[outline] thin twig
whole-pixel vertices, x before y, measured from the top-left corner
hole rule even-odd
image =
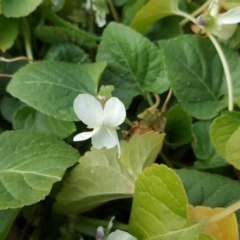
[[[22,61],[32,61],[34,60],[27,58],[29,57],[24,56],[20,56],[18,57],[17,57],[9,59],[2,57],[0,57],[0,61],[6,62],[11,63],[9,62]]]
[[[93,5],[92,0],[90,0],[90,4],[89,19],[88,24],[89,30],[90,32],[94,32],[94,18]]]
[[[112,1],[113,0],[107,0],[108,3],[113,17],[116,22],[120,22],[120,19],[114,5]]]
[[[159,117],[158,126],[158,128],[157,126],[159,132],[161,132],[163,129],[163,118],[165,114],[167,107],[168,104],[172,95],[172,88],[170,88],[166,99],[165,100],[165,101],[162,106]]]
[[[160,112],[160,117],[163,117],[166,111],[167,107],[168,104],[172,95],[172,88],[170,88],[166,99],[165,98],[165,102],[164,102]]]
[[[10,78],[14,76],[9,74],[8,74],[0,73],[0,77],[9,77]]]
[[[159,104],[160,104],[160,100],[159,95],[154,93],[154,95],[156,102],[155,101],[154,105],[153,105],[149,108],[145,110],[150,110],[158,108]]]

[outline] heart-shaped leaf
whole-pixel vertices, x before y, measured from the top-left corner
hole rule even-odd
[[[192,135],[191,128],[191,120],[190,116],[186,113],[182,107],[178,105],[176,105],[173,107],[167,112],[165,125],[164,127],[164,131],[166,134],[166,141],[172,146],[177,147],[184,144],[188,143],[191,139]]]
[[[11,48],[14,43],[15,40],[18,35],[18,24],[16,20],[7,18],[2,15],[0,15],[0,30],[1,34],[0,43],[0,49],[3,53],[4,52],[10,48]],[[7,29],[6,27],[7,25]]]
[[[60,120],[55,118],[41,113],[30,107],[26,106],[25,106],[18,110],[14,116],[13,123],[14,129],[18,130],[22,129],[23,130],[34,132],[45,133],[43,134],[49,135],[62,139],[67,137],[76,130],[75,125],[73,122],[69,122]]]
[[[134,136],[128,143],[122,142],[121,149],[122,152],[120,160],[118,156],[117,148],[107,149],[106,148],[99,150],[92,148],[91,152],[87,152],[79,161],[80,163],[72,170],[71,175],[66,181],[64,187],[57,197],[55,208],[58,212],[66,214],[74,214],[83,212],[93,208],[101,204],[111,200],[131,197],[134,192],[134,182],[140,172],[146,167],[153,163],[162,145],[162,141],[164,136],[153,132],[146,133],[148,134]]]
[[[170,169],[163,165],[160,166],[155,164],[150,167],[145,169],[139,176],[135,184],[135,190],[129,226],[129,232],[139,239],[147,240],[148,239],[181,239],[190,240],[197,239],[201,231],[201,226],[197,224],[191,226],[186,229],[185,225],[187,222],[187,198],[181,182],[178,176]]]
[[[221,156],[226,159],[226,161],[234,166],[235,168],[240,169],[240,157],[239,159],[240,153],[239,141],[240,137],[240,113],[238,112],[225,112],[223,115],[215,119],[211,127],[210,134],[211,140],[214,146]]]
[[[36,9],[42,2],[42,0],[33,0],[35,1],[29,0],[20,0],[22,1],[16,0],[10,0],[12,1],[6,0],[1,0],[1,4],[0,7],[2,7],[1,12],[7,17],[17,17],[15,18],[26,16],[28,15]]]
[[[15,208],[19,208],[25,205],[29,205],[37,202],[43,199],[50,191],[53,183],[60,181],[66,169],[76,163],[79,157],[78,152],[63,142],[45,135],[23,131],[12,131],[8,132],[4,132],[0,136],[0,209]]]
[[[227,97],[228,92],[226,84],[225,77],[220,59],[213,45],[209,40],[209,39],[191,35],[186,35],[175,38],[174,40],[162,41],[159,43],[163,51],[164,58],[167,74],[169,80],[175,96],[184,109],[192,116],[196,118],[205,120],[213,118],[218,114],[220,110],[227,106]],[[237,53],[223,46],[223,49],[230,68],[234,90],[235,102],[239,96],[240,87],[239,74],[238,70],[240,67],[240,59]],[[212,61],[208,61],[210,57]]]
[[[61,62],[54,62],[47,62],[35,63],[26,66],[16,73],[8,86],[7,91],[22,101],[27,103],[30,106],[43,113],[65,121],[79,120],[73,110],[73,102],[77,95],[81,93],[89,93],[93,95],[97,94],[97,86],[100,76],[107,63],[101,62],[93,64],[77,65]]]
[[[198,160],[194,163],[194,168],[199,169],[206,169],[220,167],[228,165],[228,164],[225,159],[224,159],[217,153],[210,140],[210,134],[209,136],[210,128],[211,123],[212,125],[212,120],[208,121],[199,121],[193,124],[192,128],[194,139],[194,152]]]
[[[100,47],[97,56],[97,61],[106,61],[108,64],[106,70],[102,76],[101,83],[105,85],[115,85],[114,95],[120,98],[128,108],[134,96],[140,95],[144,96],[146,92],[150,92],[161,93],[167,90],[169,86],[169,84],[165,76],[165,73],[162,61],[162,55],[158,48],[146,38],[136,32],[130,28],[120,24],[114,23],[110,23],[104,31]]]

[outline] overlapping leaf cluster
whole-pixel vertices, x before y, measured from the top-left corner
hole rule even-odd
[[[230,40],[219,43],[230,70],[233,89],[234,111],[228,111],[228,89],[225,72],[219,55],[208,36],[196,34],[196,24],[187,22],[185,18],[193,19],[195,12],[207,11],[206,1],[164,0],[114,0],[108,1],[110,11],[108,24],[101,30],[94,23],[94,11],[86,12],[83,2],[58,0],[30,1],[0,0],[0,87],[1,132],[0,139],[0,220],[0,239],[6,239],[14,223],[19,218],[24,219],[31,228],[24,236],[31,235],[32,239],[44,239],[47,234],[49,239],[95,239],[95,229],[101,224],[106,228],[104,239],[140,240],[145,239],[182,239],[187,240],[238,239],[238,228],[240,220],[239,208],[240,192],[239,176],[240,164],[240,86],[239,27]],[[73,100],[81,93],[118,97],[124,104],[127,110],[127,118],[120,130],[125,130],[121,138],[121,158],[117,156],[117,148],[95,150],[88,142],[74,143],[72,139],[77,132],[86,131],[73,110]],[[239,6],[238,1],[227,0],[222,5],[222,11]],[[107,224],[112,215],[116,215],[112,233],[108,235]],[[58,218],[64,219],[59,223]]]

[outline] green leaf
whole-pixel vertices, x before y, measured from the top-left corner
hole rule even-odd
[[[20,210],[21,209],[9,209],[5,210],[0,210],[0,220],[1,218],[0,225],[0,239],[4,240],[5,239],[6,239],[13,223]]]
[[[104,85],[100,87],[98,95],[107,97],[108,99],[112,97],[112,91],[114,90],[114,86],[111,85],[105,86]]]
[[[139,176],[135,183],[135,190],[129,226],[129,232],[139,239],[180,239],[188,240],[198,239],[201,227],[199,225],[195,225],[185,228],[185,225],[187,221],[187,198],[181,182],[179,178],[173,170],[168,168],[164,165],[155,165],[155,164],[150,167],[145,169]]]
[[[0,30],[1,34],[0,43],[0,49],[3,53],[4,52],[9,49],[13,46],[14,42],[18,35],[18,24],[16,20],[14,19],[9,19],[5,17],[2,15],[0,15]]]
[[[162,41],[159,43],[163,51],[165,65],[168,77],[175,96],[184,109],[191,115],[196,118],[205,120],[213,118],[218,114],[220,110],[227,106],[227,99],[226,97],[228,93],[224,74],[221,62],[213,45],[209,39],[196,36],[191,35],[187,36],[181,36],[172,40],[166,41]],[[239,96],[240,87],[239,78],[240,59],[238,54],[223,46],[223,49],[229,65],[232,77],[235,99]]]
[[[52,61],[61,61],[71,63],[87,63],[91,62],[91,61],[86,53],[78,46],[71,43],[63,43],[61,44],[56,44],[51,47],[48,51],[45,56],[45,60]]]
[[[240,113],[238,112],[226,112],[219,117],[215,119],[211,127],[210,133],[210,137],[213,144],[215,148],[223,158],[225,158],[228,163],[232,164],[235,168],[240,169],[240,158],[239,160],[240,152],[239,140],[240,138]]]
[[[95,39],[93,39],[87,35],[86,34],[82,34],[73,30],[74,29],[68,29],[63,27],[53,26],[40,26],[42,25],[35,27],[34,33],[37,37],[43,41],[53,44],[62,43],[72,43],[80,46],[84,46],[90,48],[95,48],[96,46]]]
[[[142,172],[144,168],[153,164],[162,147],[165,134],[160,134],[152,132],[148,132],[141,137],[137,135],[133,136],[129,142],[124,142],[123,141],[122,146],[124,150],[122,153],[121,158],[120,160],[122,164],[128,171],[133,178],[136,179],[138,175]]]
[[[97,93],[97,84],[101,74],[107,64],[103,62],[96,63],[94,64],[78,65],[60,62],[42,62],[28,65],[15,74],[8,86],[7,91],[14,96],[25,102],[30,106],[43,113],[54,117],[58,119],[68,121],[79,120],[73,110],[73,102],[77,95],[81,93],[88,93],[94,95]]]
[[[128,107],[134,97],[141,94],[143,95],[147,92],[161,93],[167,90],[169,86],[169,84],[165,76],[164,68],[162,62],[162,55],[158,48],[146,38],[145,38],[128,27],[115,23],[110,23],[105,30],[102,37],[101,46],[96,57],[98,61],[107,61],[108,65],[106,70],[103,75],[102,82],[105,85],[115,85],[114,95],[120,98],[124,103]]]
[[[5,132],[0,135],[0,160],[0,209],[15,208],[19,208],[25,205],[29,205],[39,201],[49,194],[49,193],[54,182],[60,181],[66,169],[76,163],[79,157],[79,155],[77,151],[61,141],[51,137],[40,134],[21,131],[8,131],[10,132]]]
[[[107,150],[108,149],[97,150],[92,147],[91,152],[87,152],[79,161],[80,163],[71,171],[71,175],[66,181],[62,190],[57,197],[57,201],[55,204],[55,210],[62,214],[78,214],[91,209],[101,204],[111,200],[132,197],[134,190],[134,179],[122,165],[117,157],[117,152],[116,148]]]
[[[151,28],[146,32],[145,36],[147,36],[152,42],[156,42],[163,39],[167,39],[174,38],[178,36],[183,34],[183,31],[179,24],[179,18],[175,16],[170,16],[165,18],[164,18],[157,22],[153,24]]]
[[[212,123],[212,121],[197,121],[192,127],[192,128],[194,139],[194,152],[198,160],[194,163],[194,167],[197,169],[206,169],[219,167],[228,165],[226,161],[221,157],[219,155],[216,151],[211,142],[209,133],[210,131],[210,126]]]
[[[164,131],[166,134],[166,141],[171,145],[175,147],[188,143],[191,139],[192,135],[191,130],[191,119],[181,106],[177,105],[173,106],[168,112],[166,116],[166,122],[164,127]]]
[[[201,233],[199,236],[198,240],[214,240],[211,236],[207,234]]]
[[[1,111],[2,116],[8,121],[12,123],[13,117],[17,110],[24,105],[23,103],[16,99],[11,97],[4,97],[1,101],[0,103]]]
[[[133,17],[145,4],[149,0],[137,0],[139,1],[133,0],[128,0],[125,5],[123,9],[123,24],[128,25],[131,23]]]
[[[121,147],[122,152],[120,160],[117,156],[118,156],[117,148],[109,149],[104,148],[99,150],[93,148],[82,157],[80,158],[79,163],[72,171],[70,176],[66,181],[62,190],[57,197],[57,201],[54,208],[60,213],[67,214],[77,214],[91,209],[108,201],[118,199],[131,197],[134,192],[134,182],[139,172],[154,161],[162,144],[162,135],[151,132],[143,135],[135,135],[128,143],[122,142]],[[138,152],[141,146],[145,146],[141,148],[141,156]],[[128,169],[124,168],[126,164],[128,164]],[[154,142],[154,140],[159,140],[159,142]],[[131,161],[131,167],[129,163],[127,163]]]
[[[165,17],[176,14],[178,11],[178,0],[160,0],[162,1],[156,0],[149,0],[147,4],[140,9],[134,17],[131,23],[131,27],[139,32],[143,33],[154,23],[158,20]]]
[[[32,132],[37,132],[63,139],[67,137],[76,130],[75,125],[73,122],[69,122],[60,120],[55,118],[41,113],[28,106],[24,106],[16,112],[15,116],[14,114],[13,125],[15,130],[19,130],[20,129]]]
[[[17,17],[15,18],[26,16],[28,15],[36,9],[42,2],[42,0],[33,0],[35,1],[29,0],[20,0],[22,1],[16,0],[1,0],[2,8],[2,13],[7,17]]]
[[[215,207],[225,207],[230,205],[234,203],[240,199],[240,186],[239,182],[219,175],[202,172],[195,170],[179,169],[181,170],[175,170],[181,180],[187,194],[188,198],[189,204],[196,206],[200,205],[214,208]],[[239,222],[240,220],[240,212],[238,210],[236,213]]]

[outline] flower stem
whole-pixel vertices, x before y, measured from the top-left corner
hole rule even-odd
[[[120,22],[120,20],[118,14],[112,1],[113,0],[107,0],[108,3],[113,17],[116,22]]]
[[[29,60],[33,60],[34,58],[33,59],[32,47],[31,40],[31,36],[28,23],[26,19],[24,17],[22,20],[23,22],[22,26],[23,24],[22,30],[23,28],[23,33],[25,46],[26,54]]]
[[[90,32],[94,32],[94,18],[93,5],[92,0],[90,0],[90,5],[89,18],[88,27]]]
[[[165,163],[165,164],[171,168],[175,168],[174,167],[171,162],[165,155],[163,152],[160,152],[159,155],[161,158]]]
[[[207,1],[201,6],[193,12],[190,14],[190,16],[195,17],[201,13],[210,3],[212,0],[209,0]],[[179,24],[181,26],[183,26],[189,22],[191,20],[188,18],[186,18],[182,20]]]
[[[189,22],[190,21],[195,24],[196,24],[196,21],[194,17],[193,16],[179,10],[180,11],[176,12],[176,16],[177,15],[184,17],[186,20],[187,18]]]
[[[132,122],[126,117],[124,121],[128,126],[132,127]]]
[[[226,208],[225,210],[213,216],[202,221],[201,223],[205,225],[211,223],[215,222],[225,217],[239,209],[240,209],[240,201],[239,201],[235,203]]]
[[[151,106],[155,105],[154,104],[151,97],[150,93],[147,92],[146,95],[147,100],[149,105]]]
[[[218,54],[222,63],[225,74],[228,91],[228,110],[231,111],[233,110],[233,94],[232,83],[230,70],[226,59],[221,47],[214,36],[210,34],[208,34],[208,36],[212,42],[217,51]]]
[[[226,78],[226,80],[228,91],[228,110],[231,111],[233,110],[233,93],[231,76],[228,64],[224,54],[221,47],[214,36],[205,32],[213,44],[219,56],[222,63]],[[196,20],[190,15],[181,11],[178,11],[176,14],[183,17],[187,18],[195,24],[196,24]]]

